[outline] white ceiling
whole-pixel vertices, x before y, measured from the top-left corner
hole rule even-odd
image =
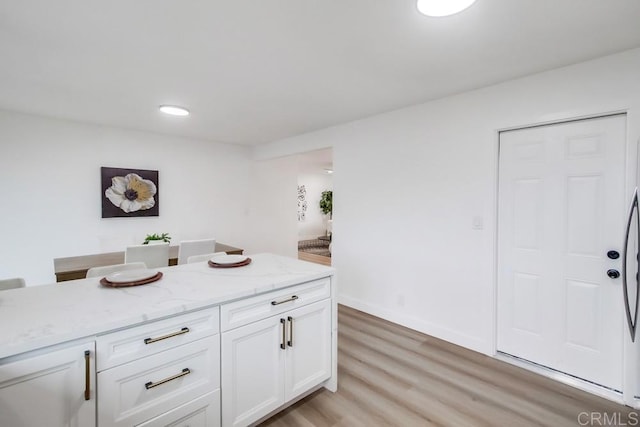
[[[414,0],[1,0],[0,5],[0,108],[89,122],[232,143],[260,144],[517,77],[640,46],[640,0],[480,0],[466,11],[448,18],[427,18],[417,13]],[[184,105],[193,112],[189,118],[162,117],[156,106],[164,103]]]

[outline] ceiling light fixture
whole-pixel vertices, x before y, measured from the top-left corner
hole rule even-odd
[[[324,169],[325,173],[330,174],[334,173],[333,172],[333,170],[331,169]]]
[[[166,114],[172,115],[175,116],[187,116],[191,113],[188,110],[182,107],[169,105],[162,105],[160,106],[159,107],[160,111]]]
[[[433,17],[442,17],[452,15],[462,11],[471,6],[476,0],[417,0],[417,7],[418,11],[425,15]]]

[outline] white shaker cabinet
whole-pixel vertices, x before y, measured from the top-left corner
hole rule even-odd
[[[0,426],[23,427],[45,426],[50,427],[91,427],[96,425],[95,362],[94,341],[84,343],[74,344],[62,348],[28,354],[23,357],[16,357],[0,361]]]
[[[287,313],[287,347],[285,365],[285,401],[289,401],[330,377],[331,373],[331,305],[329,299],[321,302],[300,308]]]
[[[240,305],[244,305],[254,311],[263,303],[270,304],[277,314],[222,333],[222,426],[245,426],[256,421],[331,377],[331,302],[328,298],[285,311],[286,304],[294,305],[304,300],[305,293],[312,289],[318,291],[318,282],[312,283],[285,291],[290,295],[267,295],[231,304],[229,308],[222,307],[223,319],[226,311],[242,312]],[[329,285],[326,279],[322,285]]]
[[[202,396],[139,425],[136,427],[211,427],[220,425],[220,389]]]
[[[221,387],[223,391],[222,404],[222,426],[243,426],[276,409],[284,403],[284,369],[285,355],[280,346],[282,339],[282,331],[281,316],[259,321],[222,334]]]
[[[98,366],[98,389],[100,400],[98,411],[99,427],[127,427],[135,425],[156,426],[178,426],[182,425],[215,427],[220,425],[220,355],[219,316],[218,307],[185,314],[97,337],[97,346],[100,359]]]

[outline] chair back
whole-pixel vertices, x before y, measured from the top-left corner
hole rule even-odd
[[[11,278],[9,279],[4,279],[0,280],[0,291],[3,290],[7,290],[11,289],[22,288],[26,286],[25,281],[23,278]]]
[[[135,262],[144,262],[147,268],[159,268],[168,266],[169,254],[169,243],[164,243],[160,244],[153,244],[143,245],[127,246],[125,253],[125,263],[127,264]]]
[[[216,252],[214,253],[210,253],[190,256],[187,260],[187,264],[193,263],[207,261],[216,256],[222,255],[226,255],[226,252]]]
[[[192,256],[197,255],[207,254],[215,252],[216,240],[214,239],[204,239],[200,240],[189,240],[181,241],[179,245],[178,256],[178,265],[188,263],[188,258]]]
[[[147,267],[144,262],[133,262],[129,263],[95,267],[88,269],[86,276],[87,278],[94,277],[103,277],[110,274],[121,271],[139,269],[146,269]]]

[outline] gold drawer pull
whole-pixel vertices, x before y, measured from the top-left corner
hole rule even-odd
[[[159,381],[154,383],[155,382],[147,382],[144,387],[148,390],[176,379],[187,375],[191,373],[190,369],[186,368],[184,368],[181,373],[172,376]]]
[[[289,298],[281,301],[271,301],[271,305],[275,306],[278,305],[288,302],[294,301],[298,299],[299,297],[295,295],[294,295]]]
[[[280,345],[280,348],[284,350],[285,349],[286,349],[285,343],[286,341],[286,320],[281,318],[280,321],[282,329],[282,337]]]
[[[149,344],[157,342],[166,339],[180,335],[190,332],[189,328],[185,327],[184,327],[179,331],[155,338],[148,338],[144,339],[144,344]]]
[[[85,385],[84,398],[86,401],[90,400],[90,378],[91,374],[90,369],[90,352],[91,351],[87,350],[84,352],[85,364]]]

